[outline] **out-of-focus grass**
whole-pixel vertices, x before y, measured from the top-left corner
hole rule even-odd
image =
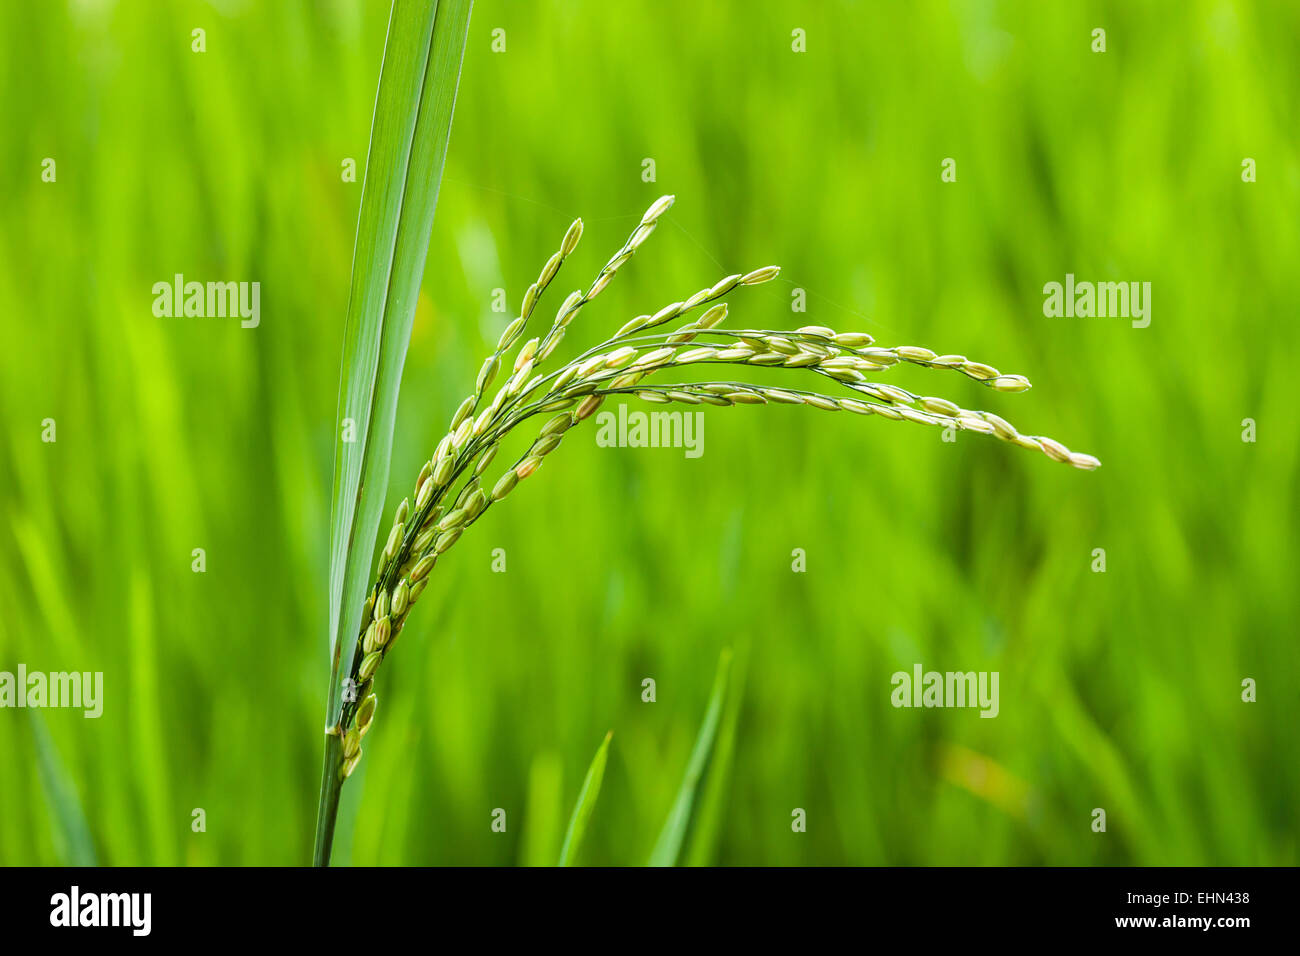
[[[952,375],[899,368],[890,378],[984,407],[1102,458],[1103,470],[1085,475],[992,441],[794,408],[707,411],[704,452],[602,449],[576,432],[535,482],[486,516],[439,568],[378,688],[383,718],[346,793],[336,862],[522,862],[548,857],[562,822],[601,732],[617,733],[581,857],[597,864],[646,860],[675,798],[723,646],[749,641],[727,784],[709,823],[712,860],[725,863],[1296,863],[1297,459],[1294,414],[1300,12],[1285,2],[824,4],[477,3],[400,408],[391,486],[403,494],[508,317],[491,311],[493,289],[505,287],[511,310],[575,214],[588,228],[561,289],[588,281],[657,194],[679,196],[668,221],[581,321],[606,331],[729,273],[776,261],[783,280],[736,297],[736,324],[860,327],[882,339],[962,352],[1035,380],[1028,396],[995,396]],[[0,526],[0,669],[103,670],[105,715],[42,714],[103,863],[301,863],[309,859],[325,680],[328,493],[341,336],[360,185],[340,181],[343,158],[363,159],[387,12],[385,3],[78,3],[6,4],[0,12],[0,183]],[[57,832],[28,719],[0,710],[0,863],[58,863]],[[1000,671],[1002,712],[893,710],[889,675],[920,660],[928,669]],[[193,279],[262,282],[262,324],[153,317],[150,286],[179,272]],[[1151,281],[1152,324],[1043,317],[1041,287],[1070,271],[1081,279]],[[1090,53],[1090,30],[1107,28],[1108,52]],[[790,314],[792,289],[807,290],[808,314]],[[1092,808],[1108,810],[1108,833],[1090,832]],[[1258,703],[1240,702],[1244,677],[1259,681]],[[207,53],[189,52],[193,28],[207,29]],[[1242,158],[1258,161],[1258,183],[1240,181]],[[939,182],[944,157],[957,159],[957,183]],[[807,550],[808,572],[791,573],[791,549]],[[1093,548],[1106,548],[1107,573],[1090,573]],[[42,158],[57,160],[57,183],[40,181]],[[807,810],[807,833],[790,832],[793,808]],[[57,420],[57,443],[40,442],[43,419]],[[507,833],[491,831],[492,809],[507,809]],[[1241,442],[1242,419],[1258,422],[1258,442]],[[657,703],[641,702],[643,678],[657,680]],[[807,31],[807,53],[791,52],[792,29]],[[207,572],[191,572],[192,549],[206,549]],[[491,572],[492,548],[506,551],[507,573]]]

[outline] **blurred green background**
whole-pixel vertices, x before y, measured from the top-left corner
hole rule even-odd
[[[379,721],[345,795],[336,864],[550,863],[592,753],[612,728],[609,768],[581,860],[609,864],[644,862],[669,810],[707,703],[720,649],[737,650],[735,748],[715,761],[689,858],[726,864],[1296,864],[1298,854],[1296,321],[1300,11],[1293,2],[596,3],[479,1],[474,12],[447,165],[398,414],[391,503],[405,494],[509,315],[491,311],[493,289],[505,288],[511,311],[575,215],[587,233],[541,311],[592,277],[661,192],[678,196],[668,219],[569,336],[592,341],[729,273],[779,262],[780,281],[735,294],[731,324],[786,329],[813,322],[970,356],[1034,380],[1032,393],[1001,396],[953,374],[903,367],[886,380],[989,410],[1104,460],[1091,475],[971,433],[948,445],[935,429],[779,407],[706,411],[705,452],[597,448],[589,427],[450,552],[379,681]],[[310,860],[326,681],[329,500],[341,341],[361,184],[341,181],[345,157],[363,167],[389,5],[375,2],[19,2],[0,7],[0,407],[0,669],[104,671],[105,712],[0,710],[0,862],[138,864],[301,864]],[[890,707],[892,672],[926,669],[1000,671],[1000,715]],[[261,281],[262,323],[153,317],[151,285],[179,273],[196,280]],[[1152,323],[1043,317],[1043,283],[1081,279],[1152,282]],[[807,314],[791,313],[793,289],[807,290]],[[507,810],[507,833],[491,832],[492,809]],[[192,29],[205,28],[207,53],[191,53]],[[956,159],[957,182],[940,182],[943,158]],[[792,809],[807,811],[807,833],[791,832]],[[492,549],[506,551],[507,573],[491,573]],[[807,572],[791,572],[792,549],[806,549]],[[1258,182],[1242,182],[1243,158],[1258,162]],[[657,680],[657,703],[640,700],[645,677]],[[1240,700],[1246,677],[1258,681],[1258,702]]]

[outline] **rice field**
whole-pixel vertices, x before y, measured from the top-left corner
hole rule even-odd
[[[964,864],[1294,865],[1297,861],[1297,488],[1294,399],[1299,11],[1285,2],[780,4],[479,3],[474,6],[449,147],[402,379],[380,540],[566,228],[580,214],[584,233],[545,300],[544,321],[619,248],[660,195],[678,199],[573,328],[590,344],[725,277],[779,262],[781,274],[729,296],[726,327],[786,332],[824,326],[1028,376],[1027,394],[900,359],[871,380],[987,413],[1102,462],[1086,472],[986,435],[803,407],[701,407],[702,453],[599,439],[595,416],[439,561],[381,677],[379,720],[343,793],[334,864]],[[340,366],[360,197],[388,14],[386,3],[81,0],[0,7],[0,183],[0,525],[0,672],[102,674],[97,707],[0,708],[0,864],[301,865],[311,861],[329,658],[330,514]],[[997,674],[997,712],[924,697],[929,674]],[[770,388],[797,387],[783,370],[741,369],[734,376]]]

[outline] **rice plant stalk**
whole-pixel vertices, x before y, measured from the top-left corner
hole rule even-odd
[[[336,731],[347,688],[340,664],[351,659],[372,561],[371,546],[378,532],[388,474],[397,396],[424,265],[447,147],[472,3],[468,0],[393,0],[374,112],[357,229],[340,387],[331,530],[330,611],[331,673],[326,715],[326,739],[314,853],[315,865],[328,864],[341,786],[337,771],[345,743]]]
[[[340,393],[340,420],[352,419],[356,441],[339,440],[336,457],[331,567],[331,683],[326,716],[326,740],[314,861],[327,865],[341,788],[358,765],[376,712],[375,676],[400,635],[436,564],[486,511],[538,471],[570,430],[592,416],[610,395],[660,404],[724,406],[782,404],[983,433],[1081,469],[1094,470],[1101,462],[1045,436],[1024,434],[1002,417],[878,380],[899,364],[956,372],[999,392],[1023,392],[1029,380],[967,357],[910,345],[879,346],[869,334],[810,325],[792,331],[725,327],[730,292],[773,280],[781,271],[775,265],[729,275],[681,300],[628,320],[609,338],[550,370],[545,370],[572,328],[656,229],[675,197],[657,199],[589,284],[566,295],[548,326],[535,335],[538,305],[582,237],[583,222],[576,219],[523,297],[519,315],[509,323],[413,484],[412,494],[399,504],[372,577],[369,543],[376,538],[387,479],[397,394],[445,155],[471,5],[469,0],[394,0],[377,99],[358,230]],[[774,387],[742,379],[660,382],[672,371],[723,365],[748,373],[780,370],[798,383]],[[546,416],[529,448],[493,480],[484,478],[511,430],[539,416]],[[654,862],[676,860],[690,805],[662,835]]]

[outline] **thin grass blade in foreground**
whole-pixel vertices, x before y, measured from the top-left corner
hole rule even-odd
[[[67,866],[96,866],[94,844],[75,785],[65,766],[38,710],[31,709],[27,712],[36,748],[38,777],[50,811],[56,853],[61,864]]]
[[[684,776],[672,808],[648,861],[649,866],[675,866],[690,824],[697,789],[710,760],[719,722],[726,696],[733,652],[728,648],[721,653],[709,704]]]
[[[562,867],[573,865],[585,835],[588,822],[594,809],[600,790],[606,765],[609,746],[613,731],[607,733],[590,765],[571,818],[557,865]]]
[[[679,859],[681,866],[707,866],[713,864],[726,810],[744,692],[751,638],[744,633],[734,649],[727,696],[706,778],[697,800],[688,843]]]
[[[330,599],[331,674],[326,717],[327,732],[314,857],[316,865],[328,864],[341,783],[336,772],[343,746],[337,727],[345,696],[339,663],[352,658],[387,486],[396,403],[447,150],[472,0],[393,0],[373,120],[359,216],[340,385],[331,530]]]

